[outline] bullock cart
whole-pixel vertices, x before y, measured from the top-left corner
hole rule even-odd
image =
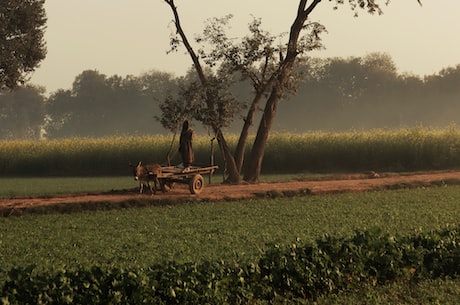
[[[219,166],[209,166],[203,167],[193,166],[186,168],[181,168],[174,166],[161,166],[162,173],[157,176],[158,180],[163,191],[168,191],[171,186],[175,183],[180,183],[189,185],[189,190],[191,194],[197,194],[201,193],[204,187],[204,180],[203,175],[210,175],[210,182],[211,180],[211,176],[218,167]]]

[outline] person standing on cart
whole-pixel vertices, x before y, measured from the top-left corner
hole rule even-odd
[[[181,134],[180,136],[179,151],[181,155],[182,163],[185,169],[189,168],[192,164],[194,160],[194,154],[192,144],[194,133],[193,129],[189,126],[189,122],[186,119],[183,123]]]

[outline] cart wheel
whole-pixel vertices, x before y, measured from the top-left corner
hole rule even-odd
[[[195,174],[197,175],[192,176],[189,181],[189,189],[192,194],[197,194],[201,193],[204,187],[204,181],[203,177],[199,174]]]

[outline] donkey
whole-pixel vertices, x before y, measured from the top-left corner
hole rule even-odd
[[[143,194],[144,184],[147,184],[152,194],[156,194],[157,186],[161,186],[158,180],[158,176],[162,173],[161,165],[153,163],[152,164],[142,165],[142,161],[136,166],[131,166],[133,169],[134,180],[139,181],[139,193]],[[154,184],[152,188],[152,186],[152,180]]]

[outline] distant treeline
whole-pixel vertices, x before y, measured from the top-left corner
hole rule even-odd
[[[310,58],[302,62],[298,69],[304,74],[304,80],[298,86],[296,95],[288,96],[280,105],[273,130],[282,132],[339,131],[362,129],[412,127],[416,126],[441,127],[460,123],[460,65],[446,68],[433,75],[421,76],[400,73],[389,54],[373,53],[363,57],[318,59]],[[45,137],[49,139],[72,137],[102,137],[120,135],[147,135],[168,133],[156,118],[161,116],[159,105],[167,96],[178,92],[180,83],[194,78],[193,71],[181,78],[168,73],[153,71],[137,76],[107,76],[95,70],[86,70],[76,77],[71,89],[59,89],[46,97],[44,88],[27,86],[10,93],[0,93],[0,139],[36,139]],[[248,83],[236,81],[232,88],[233,93],[240,101],[250,101],[253,93]],[[235,133],[240,130],[242,119],[238,116],[228,132]]]

